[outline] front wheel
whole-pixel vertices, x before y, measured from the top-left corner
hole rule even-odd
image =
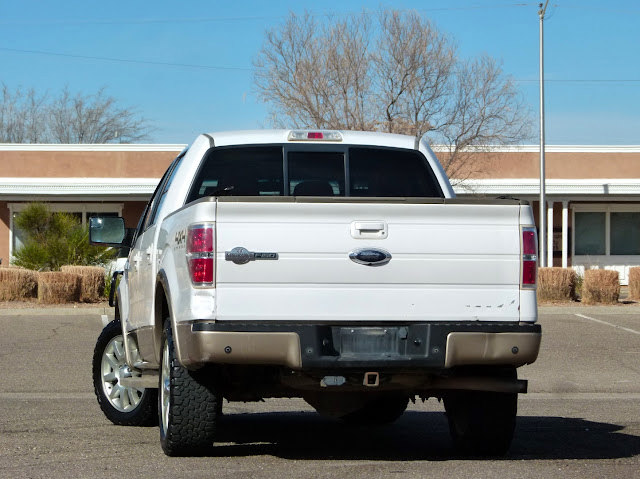
[[[108,323],[101,333],[96,343],[93,356],[92,367],[94,390],[101,409],[107,418],[114,424],[128,426],[152,426],[157,424],[157,391],[153,389],[140,388],[120,385],[120,381],[125,378],[140,376],[140,372],[129,367],[126,361],[121,322],[118,318]]]
[[[175,346],[170,321],[166,320],[163,332],[162,343],[162,358],[159,382],[159,406],[161,447],[167,456],[182,456],[203,454],[212,447],[216,431],[218,413],[221,396],[215,392],[213,379],[207,377],[204,371],[191,371],[182,366],[175,356]]]

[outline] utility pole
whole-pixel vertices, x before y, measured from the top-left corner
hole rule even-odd
[[[543,23],[545,14],[549,1],[547,0],[545,4],[540,3],[538,12],[539,16],[539,65],[540,107],[540,189],[539,212],[539,266],[547,266],[546,262],[547,253],[546,249],[547,241],[545,223],[546,206],[545,195],[545,131],[544,108],[544,46]]]

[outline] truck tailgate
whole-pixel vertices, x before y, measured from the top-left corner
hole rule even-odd
[[[216,214],[216,316],[218,320],[322,322],[427,321],[518,321],[520,302],[520,241],[518,204],[461,204],[389,202],[383,203],[355,201],[291,201],[219,201]],[[392,259],[381,267],[359,264],[350,258],[350,253],[370,249],[389,253]],[[248,262],[238,258],[236,248],[245,248],[250,254]]]

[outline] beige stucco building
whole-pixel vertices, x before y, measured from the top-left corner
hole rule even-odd
[[[0,256],[3,264],[8,263],[14,249],[20,246],[20,232],[13,227],[13,218],[31,201],[44,201],[49,203],[52,209],[76,214],[84,223],[92,213],[123,215],[129,227],[135,226],[147,200],[167,166],[186,145],[62,145],[0,144]],[[640,265],[640,146],[547,146],[546,151],[546,197],[545,214],[548,219],[548,237],[543,239],[549,246],[549,262],[559,266],[616,268],[620,273],[622,284],[627,283],[628,266]],[[481,195],[489,197],[508,196],[529,200],[533,205],[536,217],[539,218],[539,148],[524,146],[495,149],[470,153],[471,160],[476,167],[471,177],[455,185],[458,196]]]

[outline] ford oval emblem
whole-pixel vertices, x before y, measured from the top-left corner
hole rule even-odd
[[[354,263],[370,266],[381,266],[389,263],[392,258],[391,254],[385,250],[373,248],[361,248],[349,253],[349,257]]]

